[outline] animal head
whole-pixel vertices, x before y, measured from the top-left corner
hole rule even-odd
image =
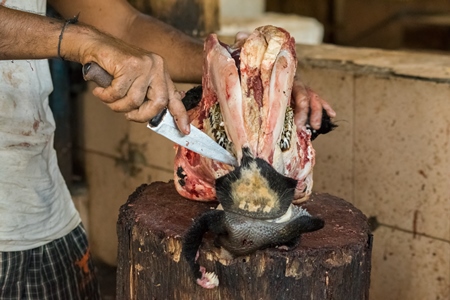
[[[281,216],[286,212],[294,197],[295,188],[297,184],[297,180],[284,176],[279,173],[268,163],[262,159],[253,157],[249,148],[242,148],[243,155],[240,166],[233,171],[221,177],[216,180],[216,194],[225,211],[228,211],[254,218],[261,219],[273,219]]]

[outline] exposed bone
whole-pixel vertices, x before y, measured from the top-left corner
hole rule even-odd
[[[242,97],[238,71],[234,60],[225,48],[220,45],[216,35],[210,35],[205,45],[205,50],[208,53],[205,62],[206,67],[205,69],[206,73],[203,77],[203,81],[204,95],[213,95],[217,98],[224,119],[233,120],[233,122],[226,122],[225,127],[228,136],[235,146],[236,156],[239,162],[242,156],[241,150],[243,146],[247,144],[248,140],[244,128],[244,116],[242,110]],[[207,101],[209,106],[205,108],[208,112],[212,104]]]
[[[294,77],[296,68],[296,64],[294,56],[286,50],[282,50],[276,58],[271,74],[267,94],[265,90],[264,104],[261,115],[262,120],[261,129],[258,142],[258,156],[266,160],[271,164],[274,160],[274,150],[278,145],[284,125],[285,114],[287,106],[291,97],[292,87]],[[277,158],[282,160],[282,157]]]
[[[244,119],[244,123],[246,134],[248,138],[248,147],[255,156],[257,153],[257,148],[259,132],[261,122],[260,117],[260,109],[262,105],[262,93],[263,86],[260,75],[261,73],[260,68],[267,47],[267,43],[264,37],[259,31],[255,30],[248,38],[242,48],[240,58],[240,66],[242,97],[242,108]]]
[[[275,170],[284,175],[299,180],[294,197],[305,201],[312,189],[312,169],[314,165],[314,149],[312,148],[310,130],[292,125],[292,131],[284,132],[287,106],[292,106],[291,95],[293,81],[297,64],[294,41],[285,30],[272,26],[264,26],[255,30],[244,43],[228,46],[220,43],[214,33],[206,39],[202,98],[201,105],[190,113],[192,124],[206,132],[225,147],[234,153],[239,162],[242,157],[242,148],[248,147],[254,156],[262,158],[271,164]],[[181,180],[175,176],[175,187],[185,197],[196,200],[207,201],[215,199],[215,179],[229,172],[233,168],[178,147],[175,162],[175,172],[181,166],[187,176]],[[210,108],[218,103],[224,126],[210,121],[210,115],[217,111]],[[235,63],[240,56],[239,71]],[[213,116],[214,121],[219,119]]]

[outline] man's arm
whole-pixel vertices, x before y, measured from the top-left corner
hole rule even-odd
[[[37,59],[53,57],[57,57],[57,51],[58,39],[62,26],[61,22],[41,16],[10,9],[0,5],[0,60],[13,59]]]
[[[77,24],[69,24],[64,30],[60,45],[60,55],[66,59],[84,64],[91,62],[96,62],[114,78],[110,87],[104,88],[97,87],[93,92],[115,112],[125,112],[128,119],[140,122],[145,122],[154,116],[167,105],[179,128],[185,133],[189,133],[189,122],[187,114],[181,101],[181,95],[176,90],[170,77],[164,60],[159,56],[130,45],[103,33],[90,26]],[[33,59],[58,57],[58,44],[63,26],[63,22],[50,18],[7,8],[0,4],[0,59]]]
[[[167,65],[168,70],[173,80],[180,82],[192,82],[201,83],[202,69],[203,41],[193,38],[150,16],[142,14],[134,8],[125,0],[80,0],[76,1],[68,0],[49,0],[49,3],[65,18],[71,18],[79,13],[79,20],[130,44],[157,54],[163,57]]]

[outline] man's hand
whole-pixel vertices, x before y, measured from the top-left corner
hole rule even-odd
[[[84,64],[90,61],[96,62],[115,77],[111,87],[106,89],[96,89],[94,93],[109,105],[114,110],[126,112],[127,118],[137,121],[145,121],[157,114],[166,105],[177,123],[179,129],[185,134],[189,132],[189,123],[187,114],[180,100],[182,96],[175,89],[172,79],[178,82],[195,83],[200,83],[202,75],[203,49],[203,42],[199,39],[195,39],[152,17],[141,13],[137,10],[126,0],[79,0],[75,1],[67,0],[47,0],[66,19],[71,18],[79,13],[79,21],[91,26],[116,38],[115,42],[121,44],[114,47],[109,47],[110,41],[99,41],[90,39],[93,44],[82,42],[91,50],[83,52],[84,59],[80,62]],[[133,53],[134,59],[129,59],[126,53]]]
[[[189,133],[189,119],[181,100],[181,94],[176,90],[167,70],[165,62],[161,56],[143,50],[125,43],[108,35],[102,33],[91,27],[80,25],[69,25],[64,33],[61,45],[61,56],[66,59],[83,63],[95,62],[114,77],[109,87],[96,87],[92,93],[99,98],[114,111],[124,113],[127,119],[138,122],[146,122],[167,106],[173,116],[180,130],[185,134]]]
[[[66,59],[84,64],[91,62],[95,62],[113,76],[112,86],[105,88],[96,88],[93,93],[115,111],[125,113],[128,119],[140,122],[144,122],[150,119],[167,105],[180,130],[185,134],[189,132],[189,123],[187,114],[181,101],[181,94],[176,91],[173,83],[168,73],[166,64],[162,57],[150,52],[128,44],[101,32],[87,25],[73,24],[67,24],[60,40],[63,22],[43,16],[7,8],[0,4],[0,59],[40,59],[61,56]],[[59,54],[57,50],[60,41]],[[63,2],[68,3],[73,1]]]
[[[309,122],[312,128],[317,130],[320,129],[322,120],[322,114],[323,108],[331,118],[335,118],[336,114],[329,104],[324,100],[316,93],[306,86],[296,77],[293,84],[292,95],[295,106],[295,110],[294,121],[298,129],[306,125],[309,115]]]

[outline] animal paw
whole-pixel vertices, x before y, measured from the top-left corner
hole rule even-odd
[[[197,284],[198,284],[204,288],[207,289],[212,289],[218,286],[219,285],[219,281],[217,275],[213,272],[206,272],[206,270],[205,268],[201,266],[200,269],[200,271],[202,275],[202,277],[197,279]]]

